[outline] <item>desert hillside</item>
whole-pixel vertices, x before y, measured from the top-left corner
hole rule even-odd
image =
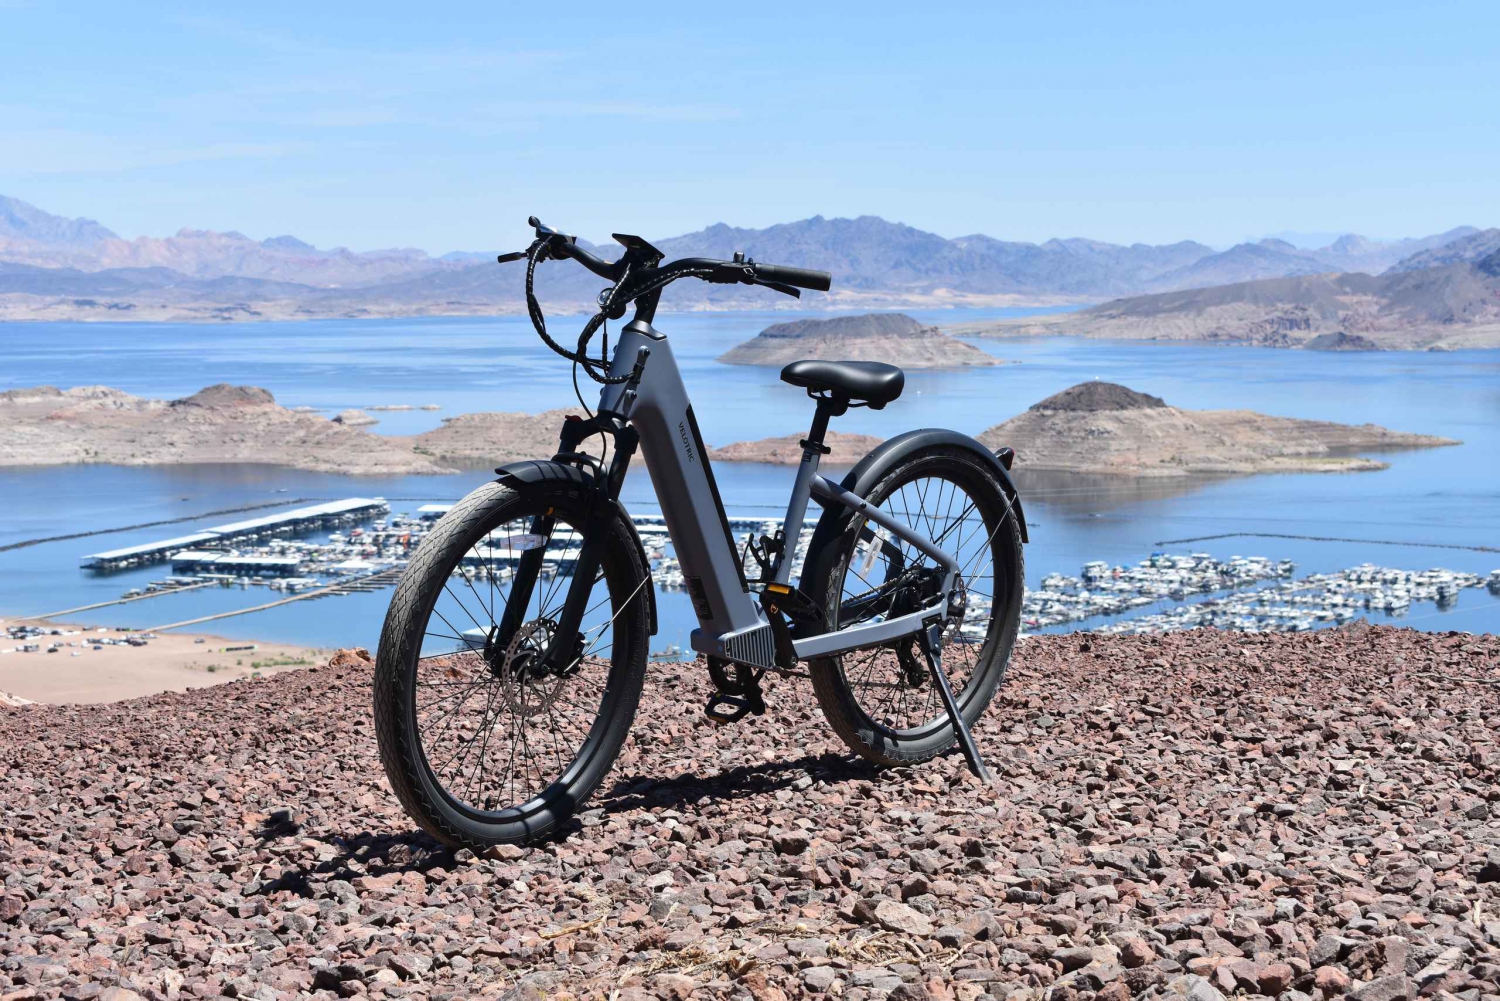
[[[999,785],[978,786],[955,754],[915,768],[877,770],[849,758],[802,680],[775,680],[766,717],[730,729],[711,726],[698,709],[709,690],[702,665],[654,664],[625,753],[574,827],[540,849],[453,854],[414,830],[385,784],[372,734],[370,672],[361,662],[108,705],[1,708],[0,973],[7,998],[33,998],[348,997],[771,1000],[813,997],[1032,1001],[1249,998],[1488,999],[1500,991],[1500,814],[1488,799],[1500,781],[1500,751],[1491,712],[1500,659],[1497,637],[1357,627],[1306,634],[1262,636],[1200,631],[1156,637],[1043,636],[1022,641],[1007,683],[975,732]]]
[[[1385,468],[1385,463],[1349,454],[1358,450],[1419,448],[1459,444],[1451,439],[1393,431],[1371,424],[1357,426],[1264,415],[1245,410],[1191,411],[1168,406],[1163,400],[1112,383],[1085,382],[1041,401],[1023,413],[981,433],[978,439],[989,447],[1014,446],[1019,469],[1155,477],[1273,472],[1344,472]]]
[[[1463,256],[1466,247],[1475,254],[1496,244],[1500,231],[1485,231],[1451,247],[1452,257],[1432,256],[1423,260],[1448,262],[1416,270],[1396,270],[1377,276],[1356,272],[1285,277],[1114,300],[1079,312],[954,326],[949,332],[970,336],[1077,336],[1139,340],[1238,343],[1272,347],[1350,346],[1349,337],[1360,347],[1399,350],[1436,350],[1500,346],[1500,249],[1470,260]]]

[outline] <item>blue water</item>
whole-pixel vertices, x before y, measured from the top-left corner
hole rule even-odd
[[[1461,439],[1462,447],[1381,454],[1392,468],[1376,473],[1279,475],[1190,482],[1116,481],[1054,476],[1021,478],[1032,542],[1025,554],[1030,582],[1053,570],[1074,573],[1086,559],[1135,562],[1166,541],[1239,531],[1356,538],[1364,543],[1235,538],[1168,545],[1169,550],[1293,558],[1301,575],[1369,562],[1410,569],[1438,566],[1481,573],[1500,567],[1500,554],[1430,548],[1412,543],[1500,547],[1500,351],[1346,354],[1059,339],[972,342],[1013,364],[981,369],[909,373],[906,394],[884,412],[854,410],[834,427],[886,436],[914,426],[948,426],[976,434],[1069,385],[1099,376],[1189,408],[1245,408],[1273,414],[1385,426]],[[443,416],[478,410],[539,412],[574,400],[569,367],[539,344],[524,317],[247,324],[0,324],[0,387],[103,383],[148,397],[179,398],[215,381],[264,386],[284,405],[326,409],[436,403],[441,411],[380,412],[375,432],[408,434],[436,426]],[[342,477],[255,466],[124,468],[98,466],[0,470],[0,544],[273,500],[379,495],[406,511],[428,500],[454,500],[487,477],[483,471],[443,477]],[[707,441],[717,444],[806,430],[811,408],[800,392],[778,382],[774,369],[718,365],[713,359],[766,326],[798,315],[780,312],[664,315],[658,325],[672,336]],[[219,515],[177,525],[53,543],[0,553],[0,614],[37,614],[113,598],[167,572],[164,566],[100,578],[77,569],[82,554],[182,534],[231,519]],[[322,645],[373,644],[389,592],[307,602],[212,624],[222,634]],[[271,591],[206,589],[87,613],[87,621],[145,627],[271,600]],[[790,486],[789,469],[721,464],[716,469],[727,504],[735,513],[775,516]],[[1470,589],[1450,612],[1419,604],[1401,621],[1421,629],[1500,630],[1500,600]],[[660,645],[684,639],[693,619],[681,596],[663,595]],[[625,500],[634,511],[656,510],[648,478],[639,471],[626,484]],[[926,322],[952,324],[1028,310],[914,312]],[[553,332],[572,331],[581,318],[558,317]]]

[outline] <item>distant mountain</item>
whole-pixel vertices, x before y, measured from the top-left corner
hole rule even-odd
[[[1240,244],[1223,252],[1209,255],[1159,277],[1151,286],[1163,289],[1201,288],[1266,278],[1314,274],[1338,269],[1325,265],[1309,252],[1300,251],[1289,243],[1272,238],[1253,243]]]
[[[1075,302],[1339,271],[1379,273],[1396,262],[1481,235],[1468,226],[1419,240],[1377,241],[1349,234],[1318,250],[1306,250],[1274,238],[1217,251],[1193,240],[1164,245],[1119,245],[1079,238],[1029,242],[1006,241],[979,234],[950,239],[871,215],[848,219],[816,217],[759,229],[735,228],[723,223],[667,239],[644,233],[671,258],[690,256],[729,258],[736,250],[766,262],[832,271],[834,291],[794,303],[760,289],[684,283],[670,290],[667,308],[696,309],[787,307],[853,309]],[[410,248],[355,252],[343,247],[322,250],[290,234],[256,241],[240,233],[183,228],[170,237],[124,240],[95,221],[58,217],[14,199],[0,198],[0,263],[41,269],[3,272],[4,295],[28,297],[0,303],[0,317],[17,318],[117,317],[127,313],[138,318],[472,315],[521,310],[523,264],[499,268],[490,252],[454,252],[438,257]],[[538,294],[550,313],[591,310],[603,282],[577,266],[553,264],[538,270]],[[1481,244],[1475,242],[1456,259],[1472,260]],[[596,249],[608,259],[620,251],[611,244]],[[234,288],[237,298],[214,301]]]
[[[720,223],[698,232],[656,242],[668,256],[703,256],[725,258],[738,249],[759,260],[831,271],[838,289],[929,294],[941,290],[975,294],[1098,296],[1142,287],[1144,282],[1213,252],[1209,247],[1189,241],[1157,248],[1140,244],[1126,247],[1079,239],[1051,240],[1041,244],[1004,241],[981,235],[949,239],[871,215],[848,220],[818,217],[759,230],[739,229]]]
[[[1444,349],[1500,346],[1500,249],[1475,261],[1374,276],[1359,272],[1279,278],[1121,299],[1072,314],[956,327],[950,333],[973,336],[1019,336],[1062,335],[1144,340],[1201,341],[1322,349]]]
[[[1375,240],[1351,234],[1340,237],[1329,246],[1313,252],[1325,264],[1336,271],[1362,271],[1373,274],[1381,273],[1411,255],[1448,245],[1479,232],[1474,226],[1459,226],[1444,232],[1425,237],[1394,240]]]
[[[257,242],[237,232],[181,229],[172,237],[125,240],[93,220],[58,217],[16,199],[0,197],[0,260],[49,267],[69,267],[84,271],[130,268],[167,267],[188,276],[211,278],[231,276],[286,281],[325,287],[372,284],[395,277],[461,265],[435,260],[419,249],[392,249],[355,253],[341,247],[323,251],[289,234]]]
[[[17,199],[0,196],[0,248],[9,241],[34,242],[61,247],[92,247],[105,240],[118,239],[117,235],[93,220],[81,218],[69,219],[49,214]]]
[[[1445,247],[1479,232],[1475,227],[1461,226],[1433,236],[1395,240],[1375,240],[1355,234],[1346,234],[1319,248],[1311,249],[1274,237],[1240,244],[1222,252],[1203,257],[1158,277],[1152,284],[1156,290],[1210,287],[1260,279],[1340,272],[1382,273],[1412,255]]]
[[[1402,272],[1415,271],[1458,263],[1475,261],[1488,256],[1500,249],[1500,228],[1493,228],[1481,231],[1471,229],[1464,238],[1424,250],[1400,261],[1391,268],[1391,272]]]

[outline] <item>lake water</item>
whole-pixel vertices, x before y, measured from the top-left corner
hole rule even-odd
[[[1202,481],[1122,481],[1056,476],[1020,478],[1032,540],[1026,554],[1029,583],[1052,571],[1075,573],[1086,560],[1134,563],[1157,549],[1292,558],[1300,575],[1372,562],[1405,569],[1440,567],[1484,574],[1500,566],[1500,553],[1432,547],[1500,545],[1500,352],[1335,354],[1252,348],[1144,344],[1060,339],[972,342],[1013,364],[983,369],[910,373],[904,397],[882,412],[858,410],[835,422],[836,429],[888,436],[914,426],[946,426],[976,434],[1061,389],[1097,376],[1188,408],[1248,408],[1271,414],[1385,426],[1461,439],[1461,447],[1383,454],[1391,469],[1375,473],[1277,475]],[[179,398],[216,381],[264,386],[284,405],[325,409],[439,403],[441,411],[379,412],[378,433],[411,434],[437,425],[443,416],[478,410],[539,411],[574,402],[569,366],[541,346],[524,317],[229,324],[0,324],[0,387],[105,384],[148,397]],[[63,467],[0,470],[0,547],[19,541],[294,498],[386,496],[396,511],[459,497],[489,476],[486,471],[439,477],[339,477],[278,468],[235,465],[155,468]],[[713,359],[766,326],[799,313],[665,314],[658,326],[671,335],[707,442],[715,444],[805,431],[812,408],[801,392],[778,382],[774,368],[723,366]],[[107,600],[169,572],[161,566],[104,577],[79,570],[80,555],[182,534],[235,517],[211,518],[0,552],[0,615],[37,614]],[[300,603],[211,624],[221,634],[323,645],[373,645],[390,591]],[[213,588],[88,612],[89,622],[147,627],[271,600],[267,591]],[[716,469],[727,506],[736,514],[774,516],[784,504],[792,473],[786,468],[721,464]],[[1447,612],[1422,604],[1397,621],[1423,629],[1490,631],[1500,629],[1500,600],[1475,588]],[[658,646],[684,641],[694,622],[684,598],[666,594]],[[625,501],[636,512],[656,511],[648,478],[638,469],[626,485]],[[958,323],[1024,311],[913,312],[928,323]],[[1242,537],[1160,544],[1234,532],[1336,537],[1356,542]],[[581,317],[556,317],[554,336],[581,326]]]

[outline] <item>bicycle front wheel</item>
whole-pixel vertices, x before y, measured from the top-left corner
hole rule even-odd
[[[494,482],[477,489],[445,515],[419,547],[392,600],[379,644],[374,688],[377,737],[385,770],[399,801],[420,826],[446,845],[482,850],[499,843],[524,843],[546,837],[586,802],[612,766],[633,721],[642,688],[649,631],[649,572],[622,518],[610,522],[577,645],[564,664],[548,669],[541,654],[553,640],[586,524],[589,499],[575,488],[546,485],[517,490]],[[520,552],[546,547],[541,571],[519,625],[506,631],[501,628]]]

